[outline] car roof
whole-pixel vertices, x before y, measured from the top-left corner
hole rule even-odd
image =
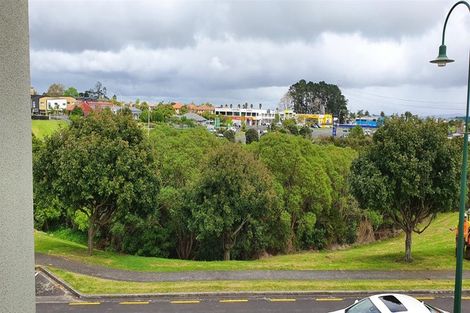
[[[387,296],[392,296],[399,300],[407,309],[407,311],[402,311],[402,312],[425,313],[429,313],[429,310],[425,307],[423,303],[412,297],[407,295],[399,294],[394,294],[390,293],[388,294],[384,294],[374,295],[369,297],[374,304],[382,312],[388,312],[386,313],[392,312],[388,308],[380,298]]]

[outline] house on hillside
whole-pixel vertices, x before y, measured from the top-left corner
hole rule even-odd
[[[125,108],[117,106],[111,109],[112,112],[116,114],[120,112],[122,111],[120,110],[126,109],[130,110],[131,113],[134,119],[137,120],[139,119],[142,112],[141,110],[134,107]]]
[[[182,115],[181,114],[181,118],[185,118],[189,120],[193,121],[199,125],[204,126],[205,126],[208,124],[208,120],[201,116],[195,113],[190,112]]]
[[[180,103],[181,102],[177,102],[175,103],[174,104],[173,102],[172,107],[176,114],[180,114],[181,109],[184,107],[184,104]]]
[[[43,114],[45,115],[49,113],[50,112],[64,112],[66,111],[68,106],[76,105],[77,101],[75,98],[71,97],[55,97],[41,96],[39,99],[39,114]]]

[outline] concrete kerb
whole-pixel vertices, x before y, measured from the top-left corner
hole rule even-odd
[[[81,298],[84,296],[69,285],[68,283],[56,276],[47,269],[44,267],[36,265],[35,268],[36,271],[39,271],[46,275],[46,276],[54,281],[60,285],[74,296],[74,297]]]
[[[244,296],[250,298],[266,298],[283,296],[310,297],[343,297],[366,296],[385,293],[399,293],[406,294],[417,297],[427,295],[443,296],[452,297],[454,292],[447,290],[388,290],[366,291],[337,291],[333,290],[329,291],[252,291],[226,292],[188,292],[166,293],[125,294],[83,294],[73,288],[66,282],[55,275],[46,268],[42,266],[36,266],[36,270],[40,271],[71,293],[74,297],[85,300],[97,300],[108,301],[123,299],[153,299],[166,300],[188,298],[212,298],[221,297],[228,298]],[[470,290],[463,290],[462,294],[466,296],[470,296]]]

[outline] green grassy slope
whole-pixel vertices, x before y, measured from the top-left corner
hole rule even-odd
[[[453,290],[454,284],[454,280],[387,280],[383,281],[377,280],[349,280],[307,281],[283,280],[264,280],[242,281],[198,281],[176,282],[128,282],[107,280],[73,273],[54,268],[50,268],[53,273],[69,283],[75,289],[87,294],[137,294],[160,293],[189,292],[210,292],[267,291],[314,291],[333,290],[366,291],[399,290],[403,291],[424,290]],[[470,288],[470,280],[463,280],[463,286],[464,290]]]
[[[60,127],[66,127],[67,123],[67,122],[60,120],[32,120],[32,131],[35,136],[39,138],[43,138],[43,137],[51,134],[57,129]]]
[[[457,222],[457,213],[441,214],[422,235],[413,234],[412,254],[415,262],[408,264],[403,262],[404,250],[404,237],[400,235],[396,238],[336,251],[308,252],[270,257],[259,260],[249,261],[209,261],[191,261],[126,255],[96,250],[93,256],[87,256],[86,246],[60,239],[42,232],[35,232],[35,244],[37,252],[53,255],[63,256],[70,259],[90,264],[96,264],[113,268],[138,271],[179,271],[202,270],[254,270],[258,269],[281,270],[400,270],[452,270],[455,265],[454,250],[455,234],[448,230]],[[470,269],[469,262],[465,262],[465,268]]]

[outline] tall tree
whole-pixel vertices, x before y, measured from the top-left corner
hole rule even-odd
[[[447,132],[446,125],[429,120],[424,121],[412,116],[396,117],[390,119],[374,134],[372,143],[352,165],[351,190],[362,207],[375,210],[386,216],[390,217],[406,234],[405,245],[405,260],[411,262],[412,232],[422,233],[429,225],[439,212],[450,210],[456,207],[458,196],[458,170],[459,156],[458,149],[454,143],[447,139]]]
[[[80,211],[88,217],[88,253],[92,255],[94,238],[98,230],[108,225],[118,211],[148,210],[155,207],[158,187],[158,182],[152,151],[141,129],[132,116],[123,114],[114,115],[109,111],[103,111],[84,118],[74,119],[69,128],[62,129],[50,137],[46,138],[44,146],[39,155],[35,158],[34,171],[35,184],[55,195],[72,211]]]
[[[221,238],[223,250],[224,260],[230,260],[232,250],[236,244],[237,240],[249,227],[258,226],[258,232],[266,232],[261,223],[268,218],[272,209],[276,206],[277,198],[269,172],[263,164],[255,159],[253,155],[245,150],[239,145],[227,143],[217,149],[210,155],[207,163],[202,172],[202,177],[196,186],[195,197],[196,206],[193,210],[194,224],[197,231],[199,241],[208,238]]]
[[[196,128],[189,130],[178,130],[167,125],[157,125],[150,138],[155,150],[158,171],[161,177],[162,187],[159,194],[159,205],[162,215],[161,223],[166,226],[171,236],[176,242],[176,254],[178,258],[187,259],[193,257],[196,244],[195,233],[190,227],[190,221],[192,220],[191,211],[193,204],[191,195],[201,174],[201,169],[208,154],[222,142],[204,129]]]
[[[79,97],[79,94],[76,88],[74,87],[70,87],[64,91],[63,95],[66,96],[72,97],[76,98]]]
[[[307,82],[303,79],[289,87],[288,98],[283,97],[282,102],[291,99],[293,104],[294,110],[296,113],[307,114],[316,114],[329,113],[339,118],[340,122],[343,123],[347,115],[347,101],[338,86],[333,84],[328,84],[323,81],[317,83]]]
[[[56,83],[54,83],[50,85],[47,91],[47,95],[51,97],[56,97],[65,95],[64,94],[64,87],[62,84]]]
[[[246,144],[249,144],[256,141],[259,141],[259,135],[257,130],[253,128],[251,128],[247,130],[245,134],[246,140]]]
[[[323,162],[324,156],[321,156],[317,150],[320,146],[314,146],[310,141],[298,136],[275,132],[262,136],[258,144],[249,146],[259,158],[268,168],[282,188],[282,192],[284,215],[288,217],[285,221],[289,223],[291,233],[288,249],[297,248],[312,248],[312,235],[317,217],[323,210],[331,206],[331,195],[332,191],[331,182],[328,176],[326,167]]]

